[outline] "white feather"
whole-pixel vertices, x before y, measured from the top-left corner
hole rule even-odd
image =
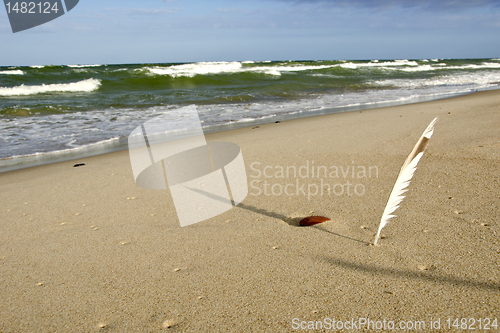
[[[380,232],[387,224],[390,219],[396,216],[391,214],[400,206],[400,204],[405,197],[403,194],[407,191],[407,188],[415,172],[418,163],[423,155],[428,143],[428,141],[432,135],[437,118],[435,118],[430,124],[424,132],[408,157],[402,167],[383,213],[379,227],[373,244],[376,245],[380,236]]]

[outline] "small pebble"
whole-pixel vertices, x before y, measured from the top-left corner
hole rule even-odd
[[[172,319],[168,319],[166,320],[162,323],[162,327],[165,328],[170,328],[176,325],[176,321]]]
[[[41,286],[45,283],[42,282],[39,282],[35,285],[40,286]]]
[[[85,204],[81,205],[84,207],[87,205]]]
[[[276,249],[275,250],[279,248],[277,246],[273,246],[272,249]]]
[[[458,210],[454,210],[454,214],[460,214],[463,213]]]
[[[430,231],[428,229],[424,229],[423,231],[424,233],[428,233]]]
[[[67,223],[66,222],[62,222],[62,223],[59,224],[61,225],[66,225]]]
[[[81,213],[76,213],[73,215],[77,216],[82,214]]]
[[[198,299],[202,299],[206,297],[204,296],[198,296]]]
[[[99,323],[98,326],[98,328],[103,329],[107,327],[108,325],[105,323]]]
[[[491,226],[487,223],[481,223],[481,226]]]
[[[316,310],[314,310],[310,312],[312,312],[312,314],[316,314],[320,311]]]
[[[181,270],[182,269],[178,268],[176,268],[172,271],[177,272]]]
[[[150,214],[150,216],[155,216],[155,214]]]
[[[129,243],[125,241],[122,241],[118,244],[123,245],[125,245]]]
[[[10,212],[11,210],[10,209],[6,210]]]
[[[94,227],[93,230],[98,230],[99,228],[98,227]]]
[[[28,214],[24,213],[21,215],[25,216]]]
[[[360,228],[364,230],[368,229],[368,227],[363,225],[364,226],[360,226]]]

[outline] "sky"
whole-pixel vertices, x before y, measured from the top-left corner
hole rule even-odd
[[[40,26],[13,34],[5,9],[0,9],[0,66],[68,64],[174,63],[178,62],[266,60],[342,60],[458,58],[500,58],[500,0],[384,0],[380,1],[366,0],[212,0],[208,1],[192,0],[81,0],[75,8],[61,17]]]

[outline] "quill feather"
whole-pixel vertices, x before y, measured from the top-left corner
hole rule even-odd
[[[396,216],[392,214],[399,206],[402,201],[406,196],[402,195],[406,192],[412,178],[417,167],[417,165],[423,154],[433,133],[435,124],[438,118],[435,118],[428,126],[407,158],[402,167],[383,213],[379,227],[373,244],[377,245],[381,230],[385,227],[390,219]]]

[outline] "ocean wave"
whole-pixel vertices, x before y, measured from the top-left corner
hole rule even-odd
[[[485,73],[471,73],[459,75],[446,75],[425,79],[395,79],[383,80],[374,82],[375,85],[384,86],[393,86],[401,88],[406,88],[419,89],[427,87],[446,86],[476,86],[481,88],[492,85],[496,85],[500,80],[500,73],[490,72]]]
[[[205,75],[226,73],[230,73],[238,71],[242,68],[242,64],[239,62],[201,62],[197,63],[187,64],[168,66],[170,67],[161,67],[157,66],[153,67],[143,67],[152,74],[161,75],[168,75],[175,78],[178,77],[193,77],[196,75]],[[140,72],[142,69],[136,69]]]
[[[21,70],[8,70],[6,71],[0,71],[0,74],[13,75],[22,75],[25,73]]]
[[[500,63],[485,62],[481,64],[471,64],[455,66],[452,65],[450,66],[445,63],[438,63],[431,65],[427,64],[423,65],[418,65],[414,67],[394,67],[384,66],[380,69],[401,71],[410,72],[432,71],[437,70],[463,70],[463,69],[467,70],[490,69],[500,69]]]
[[[369,67],[379,67],[383,68],[390,67],[415,66],[419,66],[419,64],[415,61],[410,61],[406,59],[401,60],[387,61],[381,62],[377,60],[376,61],[372,60],[371,62],[365,63],[360,63],[346,62],[342,64],[340,64],[340,67],[348,69],[355,69]]]
[[[99,88],[101,81],[97,79],[88,79],[80,81],[70,83],[54,84],[47,84],[28,86],[22,85],[14,87],[0,87],[0,96],[9,96],[32,95],[41,93],[60,92],[90,92],[95,90]]]
[[[33,65],[28,67],[33,68],[34,68],[38,69],[46,67],[43,65]]]
[[[73,68],[77,68],[94,67],[99,67],[103,65],[99,64],[91,64],[89,65],[67,65],[67,67]]]
[[[201,62],[189,64],[176,65],[165,67],[156,66],[154,67],[144,67],[135,70],[138,71],[142,71],[146,70],[149,73],[155,75],[167,75],[174,78],[183,77],[193,77],[197,75],[212,75],[221,74],[244,73],[256,73],[279,76],[284,72],[295,72],[330,68],[340,66],[339,64],[329,65],[316,65],[312,66],[304,65],[287,65],[265,66],[243,66],[243,63],[239,62]]]

